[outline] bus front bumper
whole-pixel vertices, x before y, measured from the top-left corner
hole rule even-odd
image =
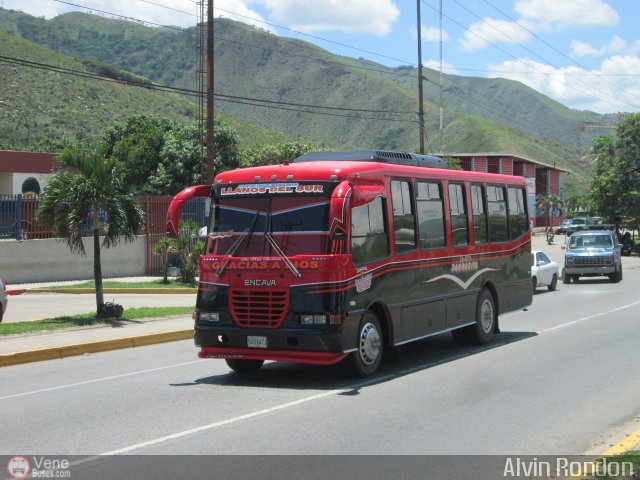
[[[196,345],[200,347],[199,358],[207,358],[272,360],[314,364],[329,365],[337,363],[344,359],[355,347],[355,337],[351,342],[344,338],[344,326],[333,326],[325,329],[309,330],[297,328],[281,328],[271,329],[249,328],[240,328],[233,326],[202,326],[196,322],[194,339]],[[345,340],[351,345],[351,349],[345,347]]]
[[[197,354],[199,358],[230,359],[267,360],[323,365],[330,365],[338,363],[348,355],[347,353],[319,352],[284,350],[260,350],[252,348],[243,348],[205,347],[201,347],[201,351]]]

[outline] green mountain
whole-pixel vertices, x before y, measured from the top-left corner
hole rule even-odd
[[[0,149],[14,149],[55,150],[68,141],[83,140],[91,142],[103,134],[108,127],[122,122],[132,114],[143,112],[167,117],[182,123],[196,120],[196,106],[182,95],[124,85],[110,80],[134,81],[153,88],[151,81],[105,64],[93,61],[80,61],[24,39],[0,30],[0,84],[4,85],[0,97]],[[234,118],[222,117],[241,134],[243,148],[264,144],[292,140],[293,136],[249,125]],[[8,59],[22,59],[18,65]],[[94,75],[100,75],[103,79],[93,79]]]
[[[215,73],[216,111],[249,127],[243,133],[253,137],[253,130],[283,132],[290,136],[308,139],[336,149],[371,147],[417,151],[418,141],[416,69],[409,66],[392,69],[366,60],[337,56],[307,42],[278,36],[244,24],[225,19],[215,20]],[[598,131],[577,132],[577,125],[588,123],[612,123],[616,117],[572,110],[517,82],[507,80],[444,75],[445,130],[445,152],[499,151],[522,155],[570,169],[576,173],[567,179],[572,183],[583,185],[589,168],[581,158]],[[0,28],[78,59],[103,62],[160,84],[195,89],[198,50],[197,29],[157,28],[75,12],[47,20],[12,11],[0,10]],[[438,72],[425,69],[425,123],[428,151],[438,151]]]

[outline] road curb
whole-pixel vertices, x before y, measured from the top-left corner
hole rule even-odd
[[[150,345],[160,343],[189,339],[193,338],[193,329],[175,331],[109,340],[84,343],[27,351],[0,354],[0,367],[8,366],[67,357],[113,350]]]
[[[103,288],[103,294],[120,293],[145,294],[197,294],[197,288]],[[44,288],[40,289],[28,290],[25,292],[34,294],[39,293],[53,293],[76,294],[95,294],[95,289],[89,288]]]

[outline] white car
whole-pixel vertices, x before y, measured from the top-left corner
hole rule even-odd
[[[1,278],[0,280],[0,322],[2,322],[3,317],[6,310],[8,301],[7,296],[6,286],[3,280]]]
[[[532,251],[532,264],[531,271],[533,292],[535,293],[537,288],[540,287],[546,286],[549,291],[554,291],[556,288],[558,280],[558,264],[552,260],[550,258],[547,254],[541,251]]]

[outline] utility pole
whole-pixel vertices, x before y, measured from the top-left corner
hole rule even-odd
[[[442,0],[440,0],[439,24],[440,36],[439,40],[440,60],[439,85],[439,151],[444,157],[444,137],[443,104],[443,30],[442,19],[443,13]]]
[[[424,124],[423,92],[422,56],[421,41],[421,15],[420,0],[417,0],[417,20],[418,50],[419,63],[418,64],[418,84],[419,106],[418,114],[419,118],[420,151],[421,155],[425,153],[424,144],[425,129]]]
[[[207,23],[207,181],[211,184],[213,181],[215,173],[214,170],[215,148],[214,141],[214,58],[213,27],[213,0],[208,0]]]

